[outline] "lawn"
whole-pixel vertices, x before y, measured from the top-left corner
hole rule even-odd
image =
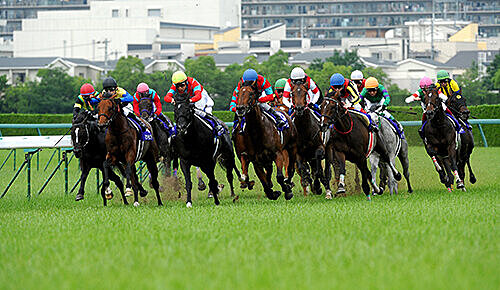
[[[35,195],[53,165],[42,171],[50,152],[42,153],[39,171],[32,169],[34,198],[26,199],[26,177],[23,173],[10,191],[0,202],[0,289],[95,288],[103,289],[142,288],[273,288],[397,288],[498,289],[500,285],[500,237],[498,231],[498,210],[500,198],[500,148],[476,148],[471,160],[479,182],[472,186],[466,179],[467,192],[455,191],[447,194],[422,147],[410,147],[410,162],[414,194],[407,194],[403,182],[398,196],[376,196],[370,203],[360,194],[329,200],[316,196],[303,197],[299,185],[294,188],[295,197],[291,201],[266,199],[259,185],[252,192],[238,190],[241,199],[233,204],[225,188],[220,207],[195,190],[194,208],[186,209],[184,201],[171,192],[163,196],[165,207],[158,208],[152,192],[138,208],[123,206],[117,195],[107,208],[102,207],[100,196],[96,195],[95,173],[89,178],[85,200],[74,203],[74,194],[64,196],[63,172],[58,172],[46,191],[40,196]],[[2,191],[14,173],[11,161],[0,171]],[[70,188],[77,179],[76,162],[72,161],[70,169]]]

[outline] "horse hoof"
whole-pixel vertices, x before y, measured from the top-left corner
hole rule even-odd
[[[271,194],[268,195],[268,198],[271,200],[277,200],[281,194],[281,192],[279,191],[272,191]]]
[[[134,202],[133,206],[134,204],[134,207],[138,207],[140,205],[139,202],[135,201],[137,202]]]
[[[181,198],[181,192],[178,192],[178,198]]]
[[[239,195],[236,195],[233,199],[233,203],[234,203],[239,200]]]
[[[394,175],[394,177],[397,181],[401,181],[402,177],[402,176],[398,171],[397,174]]]
[[[144,197],[148,195],[148,191],[145,190],[141,190],[139,193],[141,197]]]
[[[412,189],[408,189],[407,193],[408,192],[409,193],[413,193],[413,190]]]
[[[125,193],[125,197],[128,197],[133,196],[133,192],[131,188],[126,188]]]
[[[159,192],[164,192],[164,188],[161,186],[159,186],[159,190],[158,188]]]
[[[77,194],[75,198],[75,201],[83,200],[84,199],[84,195],[82,194]]]
[[[252,190],[255,184],[255,181],[249,181],[248,184],[248,189],[251,190]]]
[[[212,193],[208,193],[207,199],[208,198],[213,198],[213,194]]]
[[[327,190],[325,195],[325,199],[327,199],[331,200],[332,198],[332,192],[329,190]]]
[[[464,187],[460,189],[464,192],[466,192],[466,188]]]
[[[470,182],[473,184],[477,182],[475,181],[477,181],[475,176],[471,176],[470,178]]]
[[[200,181],[198,184],[198,189],[199,191],[203,191],[207,188],[206,187],[205,183],[201,180]]]
[[[338,195],[344,194],[346,191],[344,187],[339,188],[341,187],[339,187],[336,193]]]
[[[187,208],[192,208],[192,203],[191,202],[187,202],[186,205]]]
[[[461,182],[457,184],[457,189],[461,189],[465,188],[465,186],[463,182]]]
[[[248,186],[246,182],[242,182],[241,184],[240,182],[240,188],[243,189],[247,188],[247,186]]]
[[[371,201],[372,200],[370,195],[367,195],[367,201]]]
[[[289,193],[285,192],[285,199],[287,200],[291,200],[289,199],[293,198],[293,193],[291,192],[287,192]]]
[[[105,197],[108,201],[109,200],[113,198],[113,194],[111,188],[109,187],[107,187],[105,191]]]

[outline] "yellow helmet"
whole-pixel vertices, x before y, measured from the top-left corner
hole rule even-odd
[[[365,88],[369,89],[370,88],[378,88],[379,84],[377,79],[373,77],[369,77],[368,79],[367,77],[365,84]]]
[[[176,71],[172,76],[172,81],[175,85],[176,84],[186,81],[184,80],[187,80],[187,76],[184,72],[180,71]]]

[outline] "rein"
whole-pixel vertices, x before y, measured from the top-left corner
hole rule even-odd
[[[353,127],[353,120],[351,115],[349,114],[347,109],[345,109],[345,111],[343,115],[336,120],[335,121],[333,117],[327,115],[323,115],[322,113],[322,117],[324,117],[328,119],[333,122],[333,127],[337,133],[344,135],[348,134],[352,131]],[[335,126],[335,122],[340,120],[346,115],[348,115],[350,119],[350,129],[347,131],[343,132],[336,128]],[[330,98],[326,98],[325,96],[325,100],[335,102],[337,106],[340,106],[339,102],[337,100]]]

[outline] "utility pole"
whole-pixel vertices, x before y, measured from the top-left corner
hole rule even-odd
[[[106,38],[105,37],[104,43],[105,47],[104,48],[105,52],[104,50],[104,64],[106,68],[108,64],[108,46],[109,40]]]
[[[434,29],[435,13],[434,0],[432,0],[432,10],[431,27],[431,59],[434,60]]]
[[[65,40],[63,40],[63,54],[65,58],[66,56],[66,45],[67,41]]]

